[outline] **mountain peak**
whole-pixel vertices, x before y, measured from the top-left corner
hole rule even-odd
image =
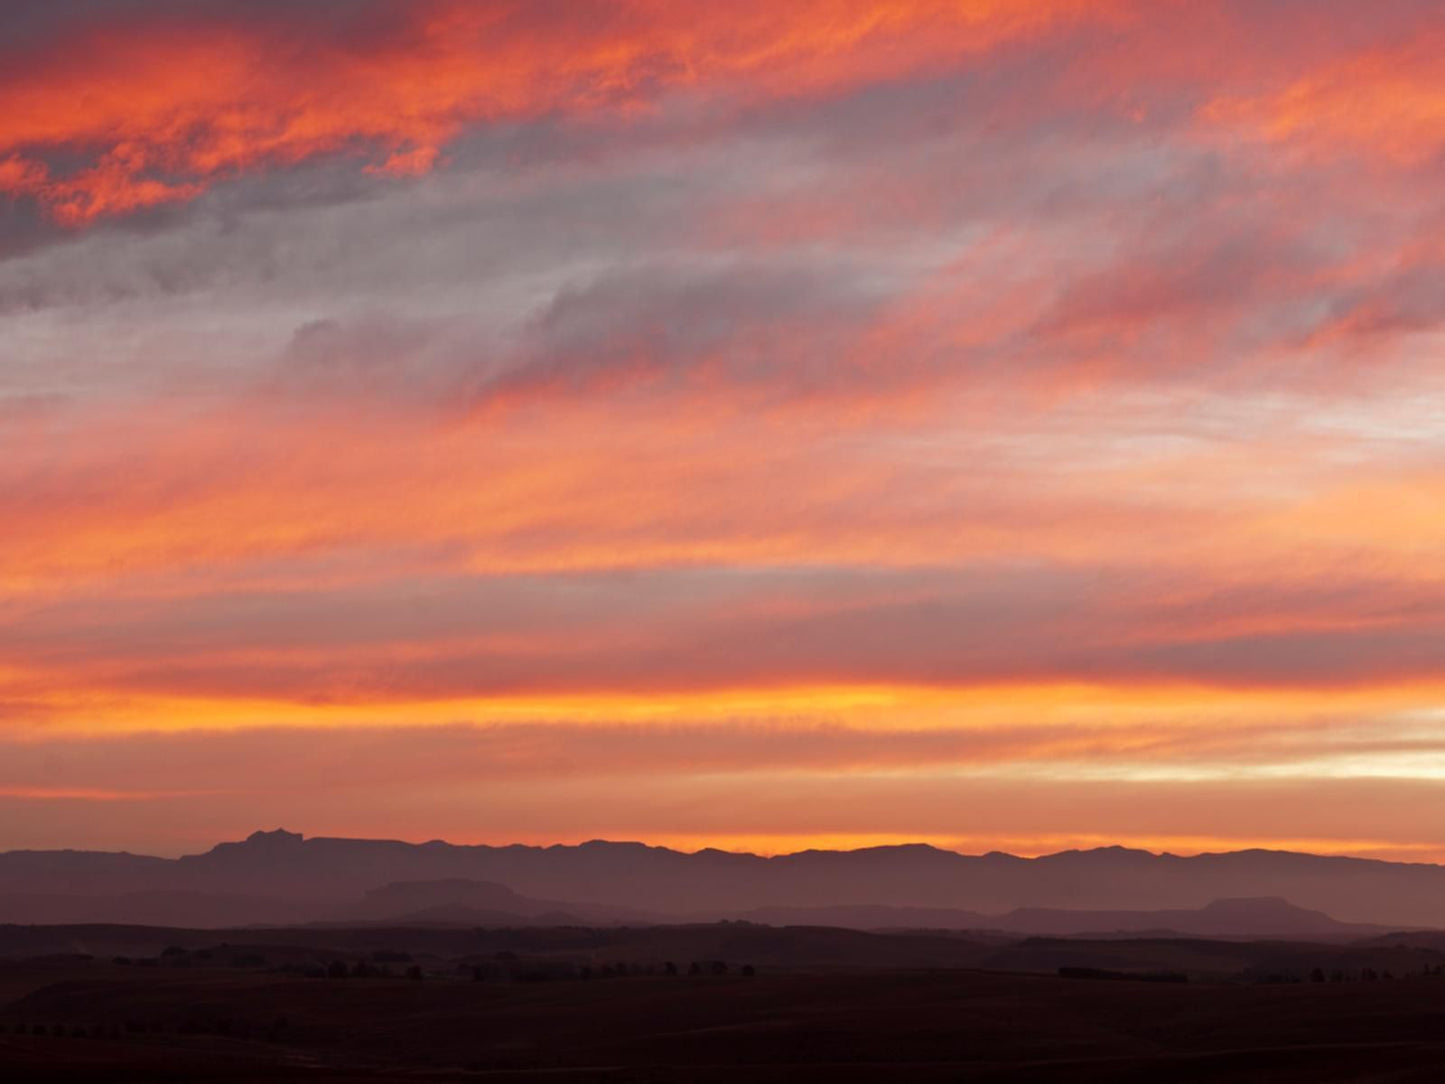
[[[298,845],[304,841],[304,834],[287,831],[283,827],[270,831],[258,830],[250,834],[243,843],[250,847],[276,849]]]

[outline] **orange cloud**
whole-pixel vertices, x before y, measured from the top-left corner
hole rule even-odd
[[[1361,151],[1378,153],[1394,165],[1419,165],[1434,159],[1445,145],[1445,78],[1440,64],[1445,38],[1427,29],[1406,47],[1376,50],[1339,60],[1303,75],[1278,92],[1257,97],[1222,95],[1204,109],[1204,117],[1215,124],[1252,129],[1268,142],[1299,148],[1316,155],[1357,157]]]
[[[698,393],[549,404],[458,423],[352,407],[299,409],[261,403],[186,414],[159,407],[134,424],[98,412],[77,415],[68,426],[16,448],[3,465],[3,580],[11,592],[126,572],[205,570],[325,556],[347,577],[351,554],[370,551],[401,567],[484,574],[697,565],[946,566],[1009,556],[1074,564],[1110,561],[1123,535],[1155,565],[1214,569],[1231,578],[1251,568],[1313,576],[1366,551],[1376,571],[1432,583],[1444,574],[1445,526],[1436,497],[1445,481],[1432,466],[1379,467],[1340,477],[1335,463],[1352,454],[1351,442],[1259,437],[1134,457],[1127,434],[1084,429],[1068,472],[1041,471],[1029,445],[1012,442],[1013,426],[996,420],[975,437],[954,427],[974,407],[940,395],[930,410],[887,425],[865,413],[863,423],[840,423],[834,407],[756,411],[705,385]],[[1016,436],[1028,436],[1031,418],[1020,414]]]
[[[825,447],[791,450],[779,441],[801,431],[785,417],[746,423],[730,411],[709,421],[705,403],[683,398],[671,412],[610,402],[554,407],[543,431],[529,412],[447,426],[349,411],[294,414],[267,409],[168,421],[154,415],[142,437],[120,424],[106,437],[103,421],[43,474],[21,459],[7,467],[17,495],[47,476],[52,487],[6,509],[11,527],[0,540],[11,588],[41,578],[220,564],[357,547],[441,548],[449,565],[480,573],[785,560],[811,549],[817,560],[917,559],[917,544],[932,545],[958,524],[918,522],[919,542],[899,550],[901,524],[846,525],[853,502],[883,496],[897,469],[867,460],[831,461]],[[988,551],[997,528],[980,521],[975,540],[956,538],[951,556]],[[805,499],[754,482],[778,471],[798,472]],[[244,434],[263,430],[270,436],[257,447]],[[822,551],[814,549],[825,533],[834,536]],[[97,476],[106,476],[102,496],[94,491]],[[106,466],[123,447],[123,462]]]
[[[42,802],[62,801],[72,802],[146,802],[160,799],[194,797],[212,794],[208,791],[188,790],[169,790],[147,791],[68,787],[23,786],[19,787],[0,786],[0,798]]]
[[[344,43],[287,25],[235,19],[213,25],[192,17],[169,26],[143,22],[86,31],[54,43],[43,57],[14,67],[0,82],[0,191],[37,198],[57,221],[72,226],[162,203],[193,198],[218,180],[263,166],[290,165],[321,154],[359,152],[383,172],[409,176],[428,171],[463,126],[472,122],[629,108],[674,88],[740,89],[747,93],[804,94],[951,61],[1071,18],[1095,17],[1118,6],[1110,0],[906,0],[818,0],[789,4],[582,4],[560,24],[524,4],[425,0],[405,7],[399,23],[366,40]],[[45,159],[53,151],[82,152],[89,165],[61,176]]]
[[[411,177],[431,171],[469,125],[552,116],[622,121],[680,92],[719,101],[750,102],[836,94],[869,83],[956,68],[1004,46],[1081,26],[1109,32],[1075,55],[1044,96],[1062,103],[1083,100],[1141,122],[1182,83],[1205,95],[1204,118],[1233,132],[1250,128],[1269,141],[1349,150],[1376,148],[1396,162],[1424,162],[1440,147],[1445,115],[1434,35],[1403,48],[1347,44],[1354,23],[1342,23],[1332,48],[1281,51],[1257,33],[1249,11],[1160,9],[1126,0],[811,0],[781,5],[750,0],[724,5],[653,0],[625,5],[583,0],[563,20],[518,1],[423,0],[390,8],[379,29],[346,33],[309,24],[303,16],[194,14],[165,22],[140,17],[72,28],[0,76],[0,192],[38,200],[55,220],[70,226],[197,196],[223,179],[331,154],[358,158],[373,172]],[[806,209],[761,228],[773,234],[831,229],[847,210]]]

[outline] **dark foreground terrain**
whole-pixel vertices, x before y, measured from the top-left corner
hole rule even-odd
[[[10,943],[87,942],[90,946],[171,942],[154,957],[61,956],[0,960],[0,1079],[8,1081],[664,1081],[907,1080],[940,1081],[1435,1081],[1445,1073],[1445,984],[1433,949],[1402,944],[1356,950],[1325,946],[1215,946],[1233,964],[1321,960],[1327,981],[1294,981],[1296,973],[1214,979],[1188,965],[1216,959],[1202,942],[1028,942],[1015,946],[899,937],[900,954],[957,944],[958,960],[947,967],[866,965],[846,959],[862,942],[828,940],[834,931],[704,927],[688,932],[608,934],[603,952],[592,931],[548,931],[550,951],[527,953],[528,931],[308,931],[315,944],[298,944],[302,931],[230,931],[230,940],[185,946],[186,932],[114,928],[9,930]],[[732,947],[763,953],[771,943],[774,962],[642,958],[639,949]],[[840,952],[841,966],[789,964],[785,947],[791,941]],[[981,969],[966,957],[1001,953],[1022,968],[1061,964],[1071,976]],[[1132,974],[1082,965],[1132,962],[1144,968]],[[1352,964],[1395,964],[1390,979]],[[479,950],[472,954],[438,953],[459,943]]]

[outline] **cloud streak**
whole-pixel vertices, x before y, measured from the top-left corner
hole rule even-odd
[[[751,3],[722,14],[708,5],[526,5],[496,0],[481,5],[427,0],[418,4],[363,4],[358,15],[321,20],[264,6],[259,19],[230,4],[160,19],[125,10],[43,46],[0,87],[0,108],[12,117],[0,140],[0,187],[38,200],[57,221],[70,226],[196,196],[216,180],[258,167],[293,164],[318,155],[358,150],[378,172],[402,176],[426,173],[467,123],[644,107],[666,89],[743,86],[778,93],[808,93],[974,51],[1105,5],[1074,0],[1035,0],[1022,8],[983,0],[951,4],[925,0],[882,6],[867,0],[818,0],[784,9]],[[81,148],[85,165],[59,177],[45,155],[66,148]]]

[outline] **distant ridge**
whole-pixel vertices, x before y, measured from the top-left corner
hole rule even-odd
[[[418,925],[489,925],[493,926],[653,924],[660,916],[638,910],[583,902],[533,899],[519,894],[500,884],[454,878],[440,881],[393,882],[367,892],[361,903],[339,916],[336,921]]]
[[[175,859],[103,852],[19,851],[0,854],[0,922],[105,922],[122,912],[132,921],[173,924],[293,923],[300,915],[321,919],[349,913],[369,892],[398,883],[482,882],[531,900],[644,914],[689,919],[734,919],[785,909],[856,907],[974,912],[983,918],[1021,912],[1048,923],[1047,911],[1115,913],[1099,922],[1142,921],[1141,912],[1196,912],[1223,900],[1274,899],[1346,924],[1445,929],[1445,866],[1259,850],[1183,857],[1118,847],[1068,851],[1032,859],[995,852],[971,857],[920,843],[842,851],[811,850],[771,857],[712,850],[687,853],[635,842],[590,841],[579,845],[503,846],[307,837],[278,828]]]
[[[1332,939],[1368,937],[1386,932],[1388,927],[1373,924],[1340,922],[1323,912],[1302,908],[1278,898],[1218,899],[1201,908],[1185,910],[1074,910],[1051,908],[1018,908],[1004,914],[990,915],[960,910],[849,905],[815,908],[763,908],[744,916],[751,920],[776,925],[820,925],[867,929],[947,929],[1052,936],[1138,935],[1145,933],[1173,936],[1243,939],[1279,937]]]

